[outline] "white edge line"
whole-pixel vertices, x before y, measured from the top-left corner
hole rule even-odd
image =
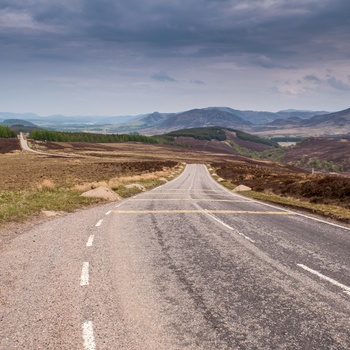
[[[233,193],[225,187],[213,179],[209,172],[209,171],[205,165],[205,167],[211,179],[214,183],[215,183],[221,188],[235,197],[238,197],[246,199],[249,201],[258,203],[267,206],[286,212],[289,212],[298,216],[304,217],[316,221],[336,227],[350,231],[350,228],[348,227],[337,224],[327,221],[310,216],[296,212],[292,210],[284,209],[286,208],[276,206],[257,200],[253,200],[249,198],[243,196],[236,193]]]
[[[99,220],[95,226],[97,227],[101,226],[101,225],[103,221],[103,219]]]
[[[86,244],[87,247],[91,247],[93,243],[94,237],[94,235],[90,235],[90,236]]]
[[[327,281],[341,288],[346,293],[350,295],[350,287],[347,286],[333,279],[322,274],[317,271],[310,268],[302,264],[298,264],[296,265],[307,271],[317,276],[322,279]]]
[[[81,274],[80,285],[82,286],[89,285],[89,262],[83,262],[82,272]]]
[[[94,334],[93,329],[93,325],[92,321],[87,321],[85,322],[84,322],[82,327],[83,329],[84,350],[95,350],[96,347],[95,342]]]

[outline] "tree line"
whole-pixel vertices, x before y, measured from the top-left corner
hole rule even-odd
[[[141,142],[146,143],[157,144],[161,142],[156,138],[142,135],[130,134],[98,134],[94,133],[72,132],[63,132],[48,130],[34,130],[30,132],[29,138],[36,140],[58,142],[78,142],[101,143],[111,143],[134,142]]]
[[[0,137],[3,138],[12,138],[16,137],[16,133],[12,131],[9,127],[1,125],[0,126]]]

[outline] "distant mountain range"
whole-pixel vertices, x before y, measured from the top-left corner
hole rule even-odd
[[[43,117],[30,113],[21,114],[11,113],[0,113],[0,122],[10,119],[21,119],[35,124],[42,128],[66,131],[80,131],[110,133],[137,133],[149,135],[166,133],[176,130],[196,127],[217,126],[239,129],[250,132],[267,136],[285,135],[292,136],[320,136],[340,134],[350,134],[350,109],[332,113],[320,111],[285,110],[277,112],[243,111],[225,107],[211,107],[200,109],[194,109],[178,113],[162,113],[156,112],[134,116],[68,116],[56,115]]]
[[[308,119],[302,119],[299,117],[292,117],[285,119],[278,119],[261,127],[254,127],[254,131],[263,134],[269,135],[285,133],[313,136],[342,135],[350,134],[350,108],[339,112],[316,115]]]

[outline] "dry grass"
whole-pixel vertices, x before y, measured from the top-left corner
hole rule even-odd
[[[121,160],[114,157],[88,157],[76,159],[53,158],[45,156],[26,153],[12,154],[0,155],[0,223],[25,219],[31,216],[40,214],[43,210],[62,211],[71,211],[87,205],[102,201],[100,200],[80,197],[81,193],[96,187],[103,186],[110,187],[123,197],[127,197],[138,192],[143,188],[149,189],[164,183],[159,177],[166,177],[174,172],[174,166],[179,172],[178,162],[170,161],[164,157],[153,160],[136,159],[135,156]],[[140,187],[128,188],[124,186],[131,183],[139,183]]]
[[[57,187],[54,181],[53,181],[49,179],[44,179],[40,184],[39,182],[36,186],[36,189],[40,191],[53,191]]]

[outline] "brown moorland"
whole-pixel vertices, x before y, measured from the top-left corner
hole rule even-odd
[[[107,144],[35,142],[33,146],[38,149],[56,154],[75,155],[71,158],[62,158],[19,152],[0,155],[0,194],[11,191],[15,192],[35,190],[46,181],[55,189],[63,189],[70,190],[84,187],[102,182],[108,183],[113,179],[121,177],[135,179],[140,175],[161,172],[166,168],[171,172],[175,165],[182,162],[211,164],[219,176],[227,180],[235,186],[242,184],[249,186],[257,193],[268,195],[276,195],[286,198],[293,198],[299,201],[314,204],[330,205],[340,208],[341,213],[328,215],[338,219],[350,220],[350,179],[338,177],[319,175],[312,175],[301,169],[288,165],[250,159],[222,152],[218,148],[217,152],[199,151],[189,148],[161,145],[156,145],[133,142],[129,143]],[[3,140],[0,138],[0,149]]]
[[[302,141],[298,145],[287,150],[285,154],[284,161],[290,163],[295,163],[299,162],[304,159],[305,161],[309,160],[313,158],[330,161],[335,164],[343,166],[344,171],[350,172],[350,157],[348,156],[350,153],[350,136],[346,136],[339,138],[324,138],[326,137],[318,138],[309,138]]]
[[[0,138],[0,154],[5,154],[18,151],[21,151],[21,149],[19,141],[17,138]]]

